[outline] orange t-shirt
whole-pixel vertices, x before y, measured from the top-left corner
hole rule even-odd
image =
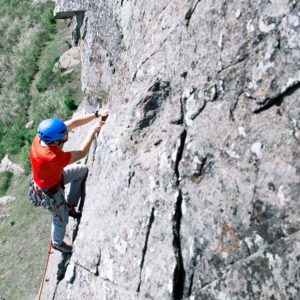
[[[48,189],[56,185],[60,182],[62,176],[63,168],[69,164],[71,157],[71,153],[62,151],[61,147],[57,145],[52,145],[42,146],[40,138],[36,135],[33,140],[30,150],[30,157],[32,168],[33,178],[35,182],[39,187],[44,189]]]

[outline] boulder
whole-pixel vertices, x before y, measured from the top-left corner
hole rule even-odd
[[[58,62],[54,65],[54,70],[60,69],[63,70],[71,69],[72,68],[79,65],[80,63],[80,48],[78,47],[73,47],[65,52],[60,58]]]
[[[8,155],[6,155],[2,160],[0,164],[0,172],[3,172],[8,171],[12,173],[17,176],[19,176],[23,174],[24,173],[24,169],[20,166],[19,165],[14,163],[9,159]]]
[[[0,197],[0,205],[6,205],[8,203],[16,200],[16,197],[12,196],[2,196],[4,197]]]
[[[33,127],[34,123],[34,121],[32,120],[30,121],[25,124],[25,128],[28,129]]]

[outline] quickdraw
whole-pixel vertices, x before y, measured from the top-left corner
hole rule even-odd
[[[47,196],[44,191],[37,186],[36,185],[33,180],[31,180],[29,186],[29,194],[28,192],[29,200],[36,206],[45,206],[45,202],[48,197]]]

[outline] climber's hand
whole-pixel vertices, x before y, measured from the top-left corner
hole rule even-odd
[[[104,124],[105,123],[101,121],[96,123],[95,123],[92,128],[91,130],[92,130],[95,135],[99,133]]]
[[[107,118],[109,114],[108,110],[102,110],[104,111],[100,111],[99,114],[101,118],[101,122],[102,120],[104,122]]]

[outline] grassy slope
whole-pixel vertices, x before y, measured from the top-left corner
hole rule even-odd
[[[0,206],[0,299],[33,300],[37,296],[43,275],[45,261],[50,241],[50,218],[47,211],[42,208],[32,206],[27,197],[30,174],[19,177],[13,177],[11,185],[5,194],[15,196],[17,200],[5,206]],[[6,74],[2,87],[0,85],[0,102],[2,113],[14,107],[18,107],[22,117],[16,116],[17,120],[21,119],[20,123],[8,120],[0,114],[1,127],[8,125],[10,133],[23,131],[23,135],[12,137],[16,139],[22,139],[13,152],[10,151],[14,143],[6,149],[6,143],[2,143],[2,153],[13,153],[10,157],[14,162],[23,163],[29,172],[28,153],[30,142],[36,129],[37,124],[44,118],[55,116],[67,119],[72,113],[64,102],[66,98],[74,98],[78,104],[82,95],[80,91],[80,71],[78,67],[69,78],[59,74],[53,75],[50,71],[51,80],[47,77],[43,79],[40,74],[50,72],[44,70],[64,52],[69,48],[66,41],[71,35],[69,29],[64,21],[60,21],[55,24],[56,29],[43,44],[39,51],[36,62],[37,66],[32,75],[26,92],[20,90],[16,84],[15,90],[8,92],[9,88],[14,86],[10,83],[18,72],[13,70]],[[12,50],[10,56],[0,44],[0,70],[3,62],[8,60],[11,68],[15,66],[19,69],[22,58],[18,49]],[[34,128],[24,131],[24,124],[31,119],[35,121]],[[20,49],[25,46],[22,41],[22,33],[20,33],[15,43],[15,49],[21,43]],[[8,28],[8,32],[24,26],[24,24],[17,25],[18,20],[13,22],[13,28]],[[37,86],[43,80],[47,81],[44,90],[38,91]],[[15,0],[8,4],[0,0],[0,4],[5,5],[24,1]],[[0,141],[8,130],[4,128],[4,133],[0,129]],[[31,35],[22,32],[28,38],[36,38],[35,34]],[[20,127],[12,128],[15,124]],[[22,102],[26,98],[26,104]],[[1,215],[7,217],[1,219]],[[3,72],[0,77],[5,75]]]
[[[0,243],[1,248],[0,253],[1,260],[0,267],[0,297],[7,299],[34,299],[38,293],[39,287],[41,283],[45,260],[49,243],[50,233],[50,219],[47,212],[40,207],[35,207],[30,204],[26,196],[28,187],[27,183],[28,181],[26,177],[19,177],[14,179],[13,183],[8,192],[16,196],[16,201],[10,203],[6,209],[9,216],[2,225],[0,229],[0,234],[1,238]]]

